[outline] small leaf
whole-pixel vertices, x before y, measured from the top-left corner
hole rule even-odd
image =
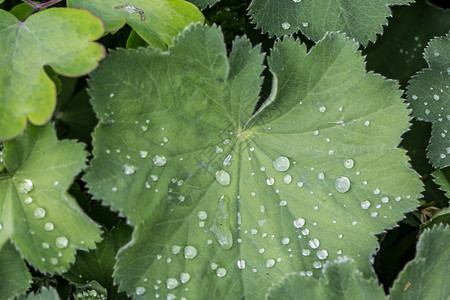
[[[87,11],[83,10],[63,8],[52,8],[30,16],[26,21],[22,22],[8,12],[0,10],[0,51],[3,57],[0,61],[0,120],[0,140],[10,139],[21,133],[25,128],[28,120],[35,125],[43,125],[49,120],[55,107],[56,99],[55,85],[42,68],[47,65],[53,68],[57,73],[69,76],[79,76],[87,73],[95,68],[100,60],[104,55],[104,50],[102,46],[91,41],[100,37],[103,32],[103,26],[100,20]]]
[[[14,246],[9,243],[5,243],[1,249],[0,247],[0,299],[8,299],[23,293],[25,293],[30,286],[31,276],[23,260],[18,252],[14,248]]]
[[[390,6],[411,3],[415,0],[343,0],[339,1],[333,0],[289,0],[285,1],[273,0],[253,0],[249,8],[249,12],[254,22],[263,32],[267,32],[271,35],[281,36],[294,33],[300,30],[304,34],[312,40],[317,41],[321,39],[327,31],[340,31],[345,32],[348,36],[356,39],[360,44],[365,45],[370,41],[375,41],[377,34],[382,33],[382,25],[387,24],[387,18],[391,13]]]
[[[438,170],[433,173],[434,180],[439,186],[440,184],[441,190],[443,190],[445,192],[447,197],[450,198],[450,168],[448,168],[444,169]]]
[[[86,153],[83,149],[84,145],[70,141],[57,141],[54,128],[50,124],[43,127],[29,126],[25,134],[11,141],[4,144],[4,151],[3,162],[6,168],[0,176],[0,223],[3,227],[0,233],[0,246],[10,239],[21,254],[31,264],[43,272],[58,273],[66,271],[75,258],[76,249],[88,250],[95,247],[95,242],[100,241],[100,231],[96,224],[88,218],[78,206],[75,200],[66,192],[76,174],[85,166]]]
[[[422,233],[417,246],[417,250],[415,258],[404,267],[390,291],[392,300],[413,299],[433,300],[440,299],[447,299],[450,294],[450,286],[448,285],[450,270],[450,249],[449,245],[450,235],[450,226],[438,225],[431,229],[427,229]]]
[[[203,22],[204,18],[200,11],[192,4],[181,0],[128,0],[125,5],[121,0],[68,0],[68,6],[88,9],[97,15],[104,21],[107,32],[115,32],[127,24],[132,27],[137,34],[149,44],[153,47],[164,49],[173,42],[173,38],[179,34],[188,25],[193,22]],[[128,5],[129,9],[123,7]]]
[[[322,276],[315,277],[311,277],[303,272],[290,274],[284,277],[278,284],[274,285],[270,288],[266,297],[267,300],[289,299],[312,299],[316,300],[349,299],[373,300],[380,299],[387,299],[382,289],[377,283],[376,279],[365,279],[360,271],[358,271],[354,262],[345,257],[333,262],[329,262],[325,264],[322,270]]]
[[[31,300],[60,300],[60,298],[56,290],[52,288],[48,289],[44,287],[43,287],[40,292],[35,294],[31,293],[27,296],[22,296],[17,299],[18,300],[26,300],[24,299]]]
[[[424,120],[432,123],[432,135],[428,149],[428,156],[432,164],[436,168],[442,168],[450,165],[450,143],[448,131],[450,124],[450,35],[443,37],[439,37],[430,41],[424,52],[424,56],[430,66],[416,75],[410,80],[407,93],[409,102],[413,110],[413,115],[420,120]]]
[[[284,274],[300,271],[318,273],[325,262],[343,255],[353,258],[362,273],[371,274],[370,258],[378,244],[374,234],[396,225],[403,213],[415,209],[422,186],[417,174],[409,168],[405,151],[397,148],[402,133],[408,128],[410,117],[397,86],[375,74],[365,72],[363,59],[357,51],[358,45],[341,34],[329,34],[310,51],[292,38],[277,41],[268,60],[274,78],[272,94],[257,112],[252,115],[260,91],[263,56],[259,47],[253,48],[247,38],[236,38],[229,59],[220,29],[196,25],[184,32],[166,52],[148,48],[113,51],[91,77],[90,88],[94,110],[100,120],[93,137],[94,157],[84,177],[92,194],[124,215],[136,228],[131,242],[119,251],[115,280],[130,294],[145,298],[173,296],[199,299],[204,298],[261,299],[271,282],[277,282]]]

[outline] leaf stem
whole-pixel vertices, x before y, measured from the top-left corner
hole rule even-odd
[[[33,13],[39,12],[40,10],[41,9],[47,7],[56,3],[60,2],[62,0],[50,0],[46,2],[42,3],[35,3],[34,1],[30,0],[21,0],[29,4],[34,7],[34,9]]]

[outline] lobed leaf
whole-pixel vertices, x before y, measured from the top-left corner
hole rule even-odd
[[[397,148],[402,133],[408,128],[410,118],[397,86],[375,74],[365,72],[363,59],[357,51],[358,45],[341,34],[330,33],[307,54],[306,46],[291,38],[277,41],[268,62],[274,78],[272,94],[257,112],[252,115],[260,89],[263,57],[246,37],[235,39],[229,59],[220,29],[197,25],[184,32],[165,53],[150,48],[113,51],[90,79],[92,103],[100,121],[93,136],[94,156],[84,178],[92,195],[122,213],[136,227],[131,242],[120,250],[114,277],[122,290],[145,299],[161,297],[261,299],[270,284],[290,272],[318,273],[325,262],[343,256],[352,257],[363,274],[371,274],[370,258],[378,244],[374,234],[395,225],[405,212],[415,209],[421,190],[421,182],[409,166],[405,151]]]
[[[11,141],[4,144],[4,151],[3,162],[5,169],[0,176],[0,223],[3,227],[0,231],[0,246],[11,240],[23,257],[32,265],[43,272],[56,273],[64,272],[75,259],[75,253],[77,249],[85,250],[95,248],[95,242],[100,241],[100,231],[97,225],[85,215],[76,203],[75,199],[66,192],[75,177],[85,165],[86,153],[83,149],[85,145],[70,141],[57,141],[54,128],[50,124],[42,127],[29,126],[25,134]]]
[[[9,299],[19,295],[26,292],[30,286],[31,276],[24,262],[19,253],[15,250],[14,246],[9,243],[5,243],[1,249],[0,247],[0,299]]]
[[[52,8],[33,15],[23,22],[8,12],[0,9],[0,67],[1,71],[0,76],[0,140],[10,139],[20,134],[25,128],[27,124],[27,118],[33,125],[43,125],[49,120],[55,107],[56,99],[55,85],[43,69],[44,66],[49,66],[58,73],[68,76],[81,76],[96,68],[98,62],[104,55],[104,50],[102,46],[92,42],[103,34],[103,26],[100,20],[85,10],[62,8]]]
[[[449,279],[450,269],[448,262],[450,259],[450,250],[449,246],[450,234],[450,226],[438,225],[431,229],[427,229],[422,233],[417,246],[417,250],[415,258],[405,266],[404,270],[399,275],[390,291],[392,300],[403,299],[425,299],[423,300],[447,299],[450,294],[450,289],[447,283]]]
[[[127,24],[132,27],[137,34],[149,44],[153,47],[165,49],[172,44],[174,38],[192,22],[203,22],[204,18],[201,12],[192,4],[188,2],[180,0],[129,0],[125,3],[119,0],[68,0],[68,6],[88,9],[101,18],[105,24],[106,32],[115,32]],[[123,8],[124,4],[132,7],[128,10]]]
[[[272,286],[266,295],[266,300],[291,299],[313,299],[317,300],[348,299],[365,299],[369,300],[382,299],[387,299],[382,289],[374,279],[365,279],[360,271],[358,271],[353,261],[345,257],[333,262],[327,262],[322,269],[322,274],[319,278],[306,276],[304,273],[294,273],[286,276],[277,284]]]
[[[320,40],[326,32],[333,31],[340,31],[345,32],[348,36],[356,39],[360,44],[365,45],[370,41],[375,41],[376,35],[382,33],[382,25],[387,24],[387,19],[391,14],[390,6],[406,4],[414,2],[414,0],[320,0],[287,0],[283,1],[273,0],[253,0],[249,8],[249,12],[256,26],[271,35],[281,36],[294,33],[300,31],[314,41]]]
[[[435,168],[442,168],[450,165],[450,141],[448,137],[450,125],[450,50],[450,36],[438,37],[430,41],[424,52],[424,56],[430,66],[416,75],[410,80],[407,93],[409,101],[413,111],[413,115],[420,120],[424,120],[432,123],[432,134],[427,155]]]

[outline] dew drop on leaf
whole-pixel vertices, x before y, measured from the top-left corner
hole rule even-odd
[[[352,159],[348,159],[344,161],[344,167],[348,169],[352,169],[354,165],[354,160]]]
[[[54,227],[53,223],[49,222],[44,224],[44,229],[47,231],[51,231],[55,228]]]
[[[186,283],[189,282],[189,281],[191,277],[189,273],[181,273],[180,276],[180,280],[182,283]]]
[[[68,239],[65,237],[64,236],[56,238],[55,244],[57,248],[62,249],[66,248],[68,245]]]
[[[217,268],[216,273],[217,276],[222,278],[223,277],[227,274],[227,272],[225,268]]]
[[[44,218],[46,214],[45,208],[44,210],[42,207],[38,207],[34,210],[34,214],[33,212],[35,218],[40,219]]]
[[[139,286],[137,287],[136,288],[135,292],[137,296],[140,296],[145,294],[146,290],[144,287]]]
[[[293,223],[296,228],[301,228],[303,227],[305,223],[305,219],[304,219],[300,217],[300,218],[295,219]]]
[[[290,184],[292,181],[292,176],[288,174],[284,176],[283,181],[285,184]]]
[[[192,259],[196,257],[197,253],[197,249],[195,247],[191,246],[186,246],[184,249],[184,257],[187,259]]]
[[[26,179],[19,183],[19,191],[24,194],[27,194],[33,190],[34,186],[31,180],[30,179]]]
[[[173,278],[168,278],[166,281],[166,287],[170,290],[171,290],[175,289],[178,285],[179,283],[177,279]]]
[[[370,208],[371,204],[371,202],[366,200],[366,201],[361,202],[361,208],[366,209]]]
[[[162,155],[155,155],[152,159],[153,163],[157,166],[164,166],[166,163],[166,157]]]
[[[266,262],[266,267],[271,268],[275,266],[275,260],[273,259],[268,259]]]
[[[135,167],[132,165],[128,164],[124,164],[122,167],[122,169],[124,173],[124,174],[129,175],[134,174],[135,172]]]
[[[347,177],[341,176],[342,177],[337,178],[335,182],[335,187],[337,191],[341,193],[345,193],[350,189],[351,183],[349,179]]]
[[[173,245],[171,249],[172,253],[175,254],[179,254],[181,250],[181,246],[177,245]]]
[[[272,178],[268,178],[266,181],[267,185],[271,186],[272,185],[273,185],[275,181],[274,178],[270,177]]]
[[[24,199],[24,203],[27,204],[27,205],[32,203],[33,201],[34,200],[30,197],[28,197]]]
[[[148,152],[143,150],[140,150],[139,152],[139,156],[142,158],[146,158],[148,154]]]
[[[243,269],[245,269],[246,265],[246,264],[245,260],[241,259],[237,261],[237,264],[238,268],[242,270]]]
[[[217,242],[218,242],[221,248],[227,250],[231,249],[233,245],[233,239],[231,229],[230,219],[229,206],[230,198],[226,196],[221,196],[216,213],[215,212],[214,220],[213,224],[210,229],[213,233]]]
[[[230,183],[230,177],[229,173],[224,170],[220,170],[216,172],[216,181],[223,186],[228,186]]]
[[[280,156],[273,161],[273,165],[275,169],[276,170],[281,172],[286,171],[288,170],[290,166],[290,162],[288,158],[284,156]]]
[[[322,250],[318,250],[316,255],[317,255],[318,258],[322,260],[326,259],[328,256],[328,251],[324,249],[320,249]]]
[[[315,238],[315,239],[310,240],[308,243],[311,248],[316,249],[318,246],[319,248],[320,243],[318,239]]]
[[[208,219],[207,218],[207,213],[204,211],[199,211],[197,214],[198,218],[202,220]]]
[[[285,22],[281,24],[281,26],[283,29],[288,30],[291,26],[289,23]]]

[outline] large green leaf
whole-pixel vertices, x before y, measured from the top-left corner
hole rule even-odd
[[[23,260],[18,252],[14,248],[14,246],[9,243],[5,243],[1,249],[0,247],[0,299],[8,299],[26,292],[30,285],[31,276]]]
[[[115,277],[123,291],[146,298],[173,296],[191,298],[261,299],[271,282],[276,282],[285,274],[293,271],[318,272],[324,262],[342,255],[354,258],[359,269],[370,275],[369,259],[378,244],[373,234],[395,225],[405,212],[414,209],[422,187],[418,177],[409,167],[405,151],[397,148],[401,135],[408,127],[410,117],[396,85],[364,70],[363,58],[357,51],[358,45],[340,34],[329,34],[308,53],[305,46],[290,37],[277,42],[268,61],[274,77],[272,94],[259,111],[252,116],[260,88],[263,56],[245,37],[236,39],[229,59],[219,28],[194,26],[181,35],[167,52],[147,49],[113,51],[90,80],[93,105],[100,122],[94,133],[94,158],[84,178],[92,194],[123,214],[136,227],[131,243],[120,250]]]
[[[413,115],[420,120],[425,120],[432,123],[432,135],[428,149],[428,156],[432,164],[436,168],[442,168],[450,165],[450,141],[449,137],[450,119],[450,35],[433,39],[428,45],[425,50],[424,55],[430,67],[420,72],[410,80],[407,93],[410,104],[413,110]]]
[[[436,36],[445,35],[450,28],[450,10],[445,10],[429,4],[427,0],[417,0],[416,3],[410,6],[399,6],[393,7],[393,18],[389,20],[389,24],[382,36],[378,37],[376,43],[370,43],[363,53],[367,56],[367,68],[390,78],[399,80],[402,86],[406,87],[407,82],[413,74],[427,66],[426,62],[422,55],[424,49],[429,40]]]
[[[50,118],[55,107],[56,99],[56,92],[54,84],[43,69],[45,65],[51,66],[57,73],[69,76],[77,76],[85,74],[95,68],[100,60],[104,55],[104,50],[102,46],[91,41],[100,37],[103,32],[103,26],[100,20],[85,10],[62,8],[52,8],[30,16],[26,21],[22,22],[8,12],[0,10],[0,71],[0,124],[0,140],[10,139],[21,133],[27,125],[27,118],[32,124],[39,125],[45,124]]]
[[[44,127],[29,126],[25,134],[5,144],[3,162],[6,168],[0,176],[0,223],[3,227],[0,231],[0,246],[10,239],[22,255],[31,264],[43,272],[64,272],[75,259],[76,248],[86,250],[95,247],[95,242],[100,241],[100,231],[96,224],[90,220],[78,206],[75,200],[66,192],[76,174],[85,166],[86,153],[83,149],[84,145],[73,141],[57,141],[53,126],[49,124]]]
[[[392,300],[402,299],[441,300],[449,300],[450,290],[448,283],[450,279],[450,243],[450,226],[439,225],[431,229],[426,229],[420,238],[417,248],[416,256],[413,261],[409,262],[399,276],[390,292]]]
[[[113,32],[118,30],[126,24],[130,25],[140,37],[152,46],[163,49],[172,44],[174,38],[192,22],[202,22],[204,18],[200,11],[192,4],[181,0],[129,0],[125,3],[119,0],[68,0],[68,6],[84,8],[88,9],[97,15],[104,21],[107,32]],[[118,7],[128,5],[127,9]]]
[[[270,34],[280,36],[294,33],[300,30],[304,34],[312,40],[319,41],[327,31],[342,31],[354,38],[363,45],[367,45],[368,41],[375,41],[377,33],[382,33],[382,25],[387,24],[387,18],[392,14],[389,6],[412,3],[414,0],[305,0],[288,0],[284,1],[274,0],[253,0],[249,8],[250,14],[257,27]]]
[[[292,299],[336,300],[348,299],[371,300],[382,299],[387,299],[382,289],[375,279],[365,279],[362,274],[356,268],[354,262],[344,257],[332,263],[325,264],[322,271],[324,273],[319,278],[306,276],[304,273],[295,273],[287,275],[280,283],[271,287],[266,297],[267,300],[276,300],[281,299],[285,300]]]

